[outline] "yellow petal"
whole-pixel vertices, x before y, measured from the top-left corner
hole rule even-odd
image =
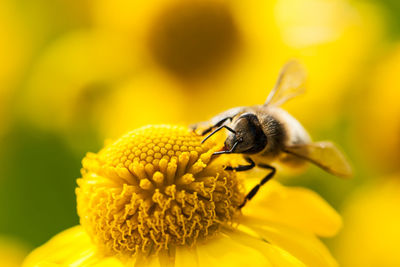
[[[290,227],[270,222],[263,226],[253,224],[249,219],[246,223],[248,227],[249,227],[264,239],[272,244],[277,246],[288,252],[300,260],[307,266],[337,266],[337,263],[328,250],[321,241],[312,234]]]
[[[200,267],[198,256],[196,248],[185,248],[181,247],[176,250],[175,267],[184,267],[188,266],[195,267]]]
[[[400,173],[389,177],[382,177],[360,187],[350,197],[344,205],[343,214],[346,227],[343,230],[336,241],[335,248],[335,253],[343,266],[400,266],[400,255],[399,251],[400,229]]]
[[[120,267],[124,266],[120,261],[114,258],[104,258],[97,255],[95,247],[91,243],[89,237],[80,225],[75,227],[68,229],[53,237],[52,239],[42,246],[34,250],[25,260],[23,264],[24,267],[35,266],[93,266],[99,267],[104,266],[111,266]]]
[[[210,240],[203,244],[197,246],[198,259],[199,263],[199,267],[209,267],[216,266],[214,267],[225,266],[235,267],[248,266],[255,266],[253,267],[262,266],[272,266],[271,262],[259,251],[253,247],[248,246],[239,242],[236,242],[227,235],[222,235],[214,239]],[[184,267],[178,265],[175,267]]]
[[[322,236],[333,236],[338,232],[342,225],[342,221],[340,215],[323,199],[319,195],[312,191],[304,188],[292,187],[285,187],[274,181],[269,181],[260,191],[242,210],[244,215],[253,216],[260,220],[276,222],[282,223],[286,225],[291,226]]]
[[[15,267],[21,266],[21,264],[29,251],[27,246],[22,242],[14,238],[8,236],[0,235],[0,266]]]
[[[289,253],[276,246],[263,241],[259,238],[237,230],[238,229],[224,229],[224,234],[197,246],[193,248],[182,247],[177,249],[176,256],[175,267],[181,267],[192,266],[196,267],[223,266],[231,266],[229,267],[240,266],[305,266],[304,264]]]
[[[247,246],[257,250],[265,256],[270,262],[272,266],[305,266],[303,263],[288,252],[273,244],[271,244],[257,237],[238,230],[229,232],[229,237],[239,243]]]

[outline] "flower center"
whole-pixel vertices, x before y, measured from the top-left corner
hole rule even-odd
[[[230,222],[242,200],[243,196],[235,172],[226,172],[212,155],[217,146],[212,141],[201,144],[202,137],[195,134],[183,127],[163,125],[164,126],[148,126],[132,131],[112,144],[105,147],[98,154],[88,153],[83,160],[82,178],[78,179],[79,186],[76,190],[79,214],[81,223],[97,246],[106,254],[132,255],[138,252],[155,253],[172,245],[193,245],[196,241],[213,235],[218,232],[221,223]]]
[[[238,32],[232,14],[226,4],[209,1],[185,1],[169,7],[162,12],[154,22],[150,30],[148,41],[150,52],[158,63],[168,71],[182,78],[193,78],[214,72],[217,68],[223,66],[226,61],[231,58],[238,46],[239,40]]]

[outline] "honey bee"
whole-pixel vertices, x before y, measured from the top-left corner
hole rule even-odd
[[[261,187],[275,175],[277,169],[269,164],[277,162],[286,166],[297,167],[301,166],[306,162],[310,162],[320,167],[326,171],[337,176],[348,177],[352,175],[352,170],[346,158],[331,141],[312,142],[310,136],[300,123],[287,112],[279,107],[288,100],[304,92],[306,76],[305,71],[297,61],[290,61],[282,68],[274,87],[263,105],[237,107],[230,109],[215,116],[209,121],[193,125],[192,128],[195,132],[199,126],[208,126],[201,132],[201,136],[207,134],[202,143],[222,129],[228,130],[228,135],[224,143],[224,150],[213,153],[215,155],[240,153],[249,164],[235,167],[228,166],[225,170],[247,171],[256,166],[270,170],[269,174],[264,177],[246,196],[239,208],[243,207],[247,201],[251,200]]]

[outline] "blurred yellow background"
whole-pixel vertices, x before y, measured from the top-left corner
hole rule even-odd
[[[234,0],[156,0],[144,1],[118,0],[36,0],[1,0],[0,5],[0,244],[0,266],[17,266],[26,253],[62,230],[78,223],[74,190],[84,154],[88,151],[99,151],[105,139],[116,138],[125,132],[145,124],[166,123],[188,124],[209,119],[213,115],[230,107],[263,103],[274,83],[280,68],[287,60],[295,58],[304,64],[308,72],[307,93],[284,105],[309,131],[315,140],[332,140],[344,149],[353,163],[356,175],[352,180],[340,180],[312,166],[303,174],[282,180],[285,184],[307,186],[317,192],[344,215],[344,229],[339,236],[326,241],[342,266],[400,266],[397,242],[400,238],[399,215],[400,211],[400,78],[400,2],[396,0],[301,0],[246,1]]]

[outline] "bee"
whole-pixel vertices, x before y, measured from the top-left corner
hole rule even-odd
[[[212,136],[224,128],[228,131],[223,150],[215,152],[214,155],[238,153],[243,155],[248,164],[235,167],[228,166],[225,170],[246,171],[257,166],[271,171],[245,196],[243,203],[238,207],[241,208],[256,195],[260,188],[276,174],[276,168],[270,165],[277,162],[284,165],[296,168],[310,162],[328,172],[337,176],[348,177],[352,175],[352,170],[346,158],[336,146],[331,141],[312,142],[310,136],[300,123],[280,106],[288,100],[304,92],[306,76],[305,71],[297,61],[290,61],[282,68],[274,87],[268,96],[264,104],[252,106],[235,107],[217,115],[209,121],[192,125],[192,129],[196,131],[199,126],[207,126],[200,134],[204,136],[209,134],[203,139],[203,143]]]

